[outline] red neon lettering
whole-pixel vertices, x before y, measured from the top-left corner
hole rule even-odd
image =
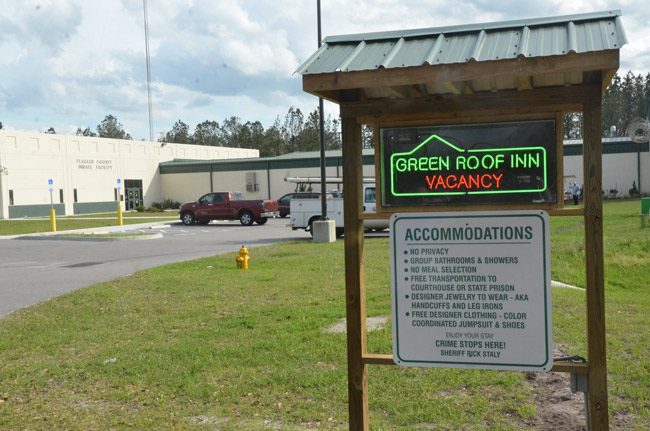
[[[486,179],[491,179],[491,174],[482,174],[481,177],[480,182],[481,180],[481,187],[484,188],[491,188],[492,184],[493,183],[486,183]]]
[[[503,172],[498,174],[475,174],[461,175],[459,176],[452,174],[446,176],[440,175],[426,175],[425,178],[427,185],[430,190],[445,189],[461,189],[466,190],[500,188],[500,183],[503,176]]]
[[[503,173],[501,173],[497,176],[496,174],[493,174],[493,176],[496,182],[496,188],[500,188],[500,182],[503,176]]]
[[[433,187],[433,184],[437,175],[432,175],[431,180],[427,174],[426,176],[426,181],[429,188],[430,189],[434,188]]]

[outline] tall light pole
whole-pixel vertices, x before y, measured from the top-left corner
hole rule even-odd
[[[327,220],[326,184],[326,167],[325,150],[324,127],[324,116],[323,99],[319,96],[319,129],[320,151],[320,165],[321,187],[321,220]],[[317,0],[317,33],[318,40],[317,42],[319,49],[321,45],[321,23],[320,0]]]
[[[153,131],[152,108],[151,83],[151,76],[150,55],[149,42],[148,19],[147,4],[147,0],[143,0],[144,23],[145,37],[146,59],[147,84],[148,102],[149,131],[150,137],[150,141],[153,141]]]

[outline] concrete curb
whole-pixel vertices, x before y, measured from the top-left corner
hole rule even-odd
[[[50,232],[42,232],[26,234],[0,236],[0,240],[7,239],[25,239],[29,238],[34,239],[46,239],[49,237],[59,237],[54,239],[63,239],[63,235],[94,235],[109,234],[119,232],[126,232],[127,235],[129,231],[141,229],[159,229],[168,227],[172,224],[180,224],[180,221],[160,221],[158,222],[153,222],[133,224],[109,226],[105,226],[94,228],[77,229],[73,230]],[[87,239],[94,239],[109,240],[112,238],[93,238],[91,237]],[[162,236],[159,232],[151,236],[159,235]],[[81,240],[86,240],[86,238],[78,238]],[[137,237],[131,237],[130,239],[134,239]]]

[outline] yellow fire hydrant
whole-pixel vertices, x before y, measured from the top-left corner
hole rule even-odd
[[[236,258],[237,267],[240,269],[245,269],[245,270],[249,269],[249,260],[250,258],[248,249],[244,246],[242,244],[242,246],[239,251],[239,254]]]

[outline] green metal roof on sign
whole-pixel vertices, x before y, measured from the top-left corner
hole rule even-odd
[[[462,63],[472,61],[486,61],[507,59],[552,56],[618,49],[627,42],[620,19],[621,11],[612,11],[523,20],[397,31],[326,37],[322,46],[296,71],[302,75],[418,66]]]
[[[349,102],[351,96],[358,100],[397,99],[407,100],[443,95],[469,95],[482,92],[523,91],[539,88],[576,86],[592,80],[595,72],[601,73],[603,90],[619,67],[619,50],[627,42],[620,18],[622,12],[615,10],[603,12],[511,21],[327,37],[317,51],[298,68],[297,72],[303,75],[303,90],[336,103]]]

